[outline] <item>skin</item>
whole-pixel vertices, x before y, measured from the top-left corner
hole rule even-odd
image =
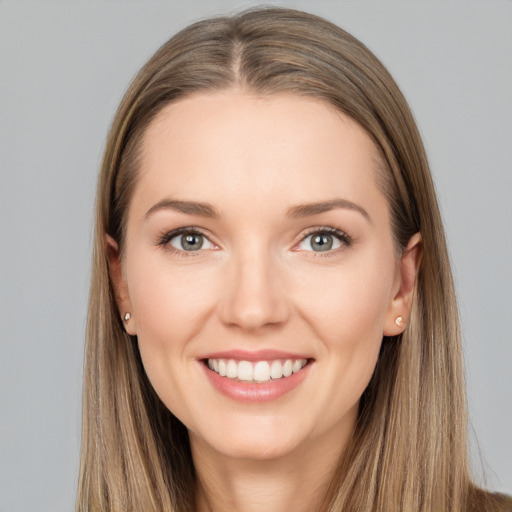
[[[115,241],[107,237],[111,274],[121,315],[129,311],[133,317],[124,325],[130,334],[137,335],[142,359],[150,381],[166,406],[187,426],[199,481],[197,509],[232,511],[307,511],[315,509],[355,424],[359,400],[374,370],[383,335],[395,335],[405,329],[394,322],[399,315],[407,322],[420,254],[420,236],[415,234],[402,255],[397,255],[393,246],[387,202],[375,183],[377,151],[371,139],[358,124],[320,101],[282,94],[261,98],[236,89],[188,97],[165,107],[145,132],[140,176],[128,211],[126,246],[121,260]],[[199,360],[208,353],[237,349],[251,350],[276,349],[306,355],[311,361],[305,379],[290,393],[269,402],[244,404],[226,397],[211,385]],[[217,219],[161,207],[146,213],[165,199],[208,202],[220,213]],[[206,235],[202,250],[182,251],[179,237],[159,245],[162,235],[182,227],[195,227]],[[360,207],[340,207],[298,218],[285,215],[292,206],[341,198]],[[350,242],[332,238],[335,248],[321,253],[308,236],[314,228],[337,227],[350,237]]]

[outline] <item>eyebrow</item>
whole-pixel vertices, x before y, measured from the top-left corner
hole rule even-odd
[[[153,206],[146,212],[145,217],[146,219],[154,213],[161,210],[173,210],[182,213],[192,215],[202,216],[216,219],[220,217],[219,211],[211,205],[207,203],[188,201],[173,200],[169,199],[164,199]]]
[[[320,214],[338,208],[350,209],[358,212],[364,216],[370,223],[371,221],[370,215],[364,208],[355,203],[345,199],[337,198],[325,201],[310,203],[295,206],[289,209],[286,216],[290,218],[301,218]]]
[[[338,208],[350,209],[358,212],[371,222],[371,218],[366,210],[357,204],[345,199],[336,198],[330,200],[318,202],[308,203],[291,207],[286,213],[286,217],[294,219],[307,217],[323,213]],[[221,216],[219,211],[212,205],[208,203],[200,202],[178,200],[164,199],[151,207],[145,214],[145,219],[160,210],[171,210],[190,215],[194,215],[217,219]]]

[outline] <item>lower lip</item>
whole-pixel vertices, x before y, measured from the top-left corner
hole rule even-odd
[[[248,403],[259,402],[267,402],[280,398],[299,386],[307,376],[311,363],[309,362],[300,370],[290,376],[262,383],[245,382],[223,377],[211,370],[202,361],[201,364],[207,377],[215,388],[225,396],[235,401]]]

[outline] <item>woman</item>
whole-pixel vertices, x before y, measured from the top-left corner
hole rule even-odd
[[[301,12],[272,8],[198,22],[168,41],[139,73],[123,99],[110,130],[98,187],[96,226],[85,370],[83,442],[78,510],[211,511],[280,510],[457,511],[505,509],[505,498],[485,493],[470,482],[467,459],[465,399],[457,308],[441,220],[422,143],[406,102],[385,68],[360,42],[327,21]]]

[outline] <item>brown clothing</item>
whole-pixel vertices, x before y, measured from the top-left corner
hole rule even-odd
[[[489,508],[494,512],[512,512],[512,497],[502,494],[497,493],[493,494],[491,498],[494,508]]]

